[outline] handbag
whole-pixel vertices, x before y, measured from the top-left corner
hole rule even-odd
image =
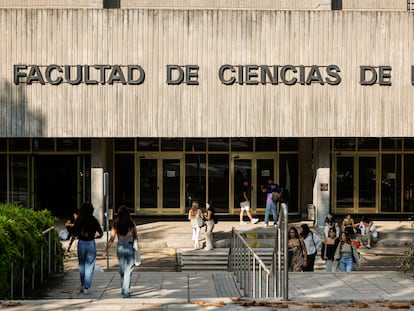
[[[205,226],[206,226],[206,224],[203,218],[199,217],[197,217],[197,225],[201,228]]]
[[[141,256],[139,247],[137,238],[136,240],[135,238],[133,242],[134,256],[134,260],[135,266],[140,266],[141,264]]]

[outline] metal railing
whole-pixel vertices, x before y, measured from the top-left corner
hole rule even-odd
[[[275,240],[275,245],[272,257],[272,263],[269,268],[248,244],[242,235],[233,227],[232,234],[230,260],[230,268],[233,272],[240,289],[244,290],[244,295],[253,298],[274,298],[288,300],[288,267],[287,258],[288,211],[286,203],[281,203],[279,207],[279,216],[277,230]]]
[[[36,261],[34,257],[30,265],[25,264],[25,250],[21,250],[21,260],[18,262],[11,262],[10,267],[11,268],[10,275],[10,299],[14,299],[15,289],[20,287],[21,290],[19,298],[25,298],[25,292],[28,287],[33,291],[36,285],[36,280],[40,280],[38,284],[42,284],[45,278],[45,277],[62,270],[58,265],[57,259],[59,239],[55,231],[55,227],[51,227],[41,233],[46,242],[41,244],[40,251],[40,259],[38,268],[35,263]],[[27,276],[26,271],[31,271],[30,275],[31,281],[29,287],[26,283],[26,278]],[[15,280],[15,272],[21,276]],[[21,284],[15,284],[15,282],[19,282]]]

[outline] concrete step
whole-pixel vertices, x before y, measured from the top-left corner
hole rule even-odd
[[[182,248],[177,251],[178,259],[179,264],[182,271],[215,271],[219,270],[226,271],[228,270],[229,258],[229,248],[215,248],[212,250],[204,251],[206,250],[195,250],[186,248]]]

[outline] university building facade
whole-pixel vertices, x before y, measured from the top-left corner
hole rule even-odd
[[[126,1],[36,1],[4,1],[0,8],[0,110],[0,202],[16,202],[38,209],[46,208],[61,216],[68,214],[86,200],[91,200],[101,220],[104,208],[103,173],[110,173],[110,206],[125,204],[137,215],[185,215],[192,200],[212,200],[220,214],[235,214],[239,212],[240,183],[244,178],[250,181],[253,212],[260,215],[264,213],[265,199],[260,187],[270,177],[290,191],[289,212],[305,218],[309,204],[316,206],[320,223],[329,210],[340,215],[348,213],[404,217],[414,213],[414,54],[414,20],[410,2],[398,0],[376,1],[322,1]]]

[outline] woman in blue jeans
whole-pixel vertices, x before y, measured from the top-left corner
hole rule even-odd
[[[352,243],[349,232],[344,231],[341,237],[341,241],[337,248],[334,256],[334,260],[333,264],[335,265],[338,260],[340,264],[341,270],[343,272],[350,272],[354,271],[354,261],[359,267],[360,263],[360,259],[356,247]]]
[[[80,274],[81,284],[80,291],[87,295],[91,286],[95,266],[96,258],[96,246],[95,239],[102,237],[103,231],[97,219],[93,215],[94,208],[92,204],[88,202],[84,202],[79,211],[79,216],[76,221],[74,227],[74,234],[79,238],[78,247],[78,266]]]
[[[131,217],[128,208],[125,206],[119,206],[117,218],[114,221],[111,232],[111,236],[103,256],[106,257],[109,249],[117,236],[118,241],[117,246],[117,255],[119,263],[121,279],[121,294],[123,298],[129,298],[131,295],[130,287],[132,274],[135,262],[134,257],[133,242],[137,237],[136,226]]]

